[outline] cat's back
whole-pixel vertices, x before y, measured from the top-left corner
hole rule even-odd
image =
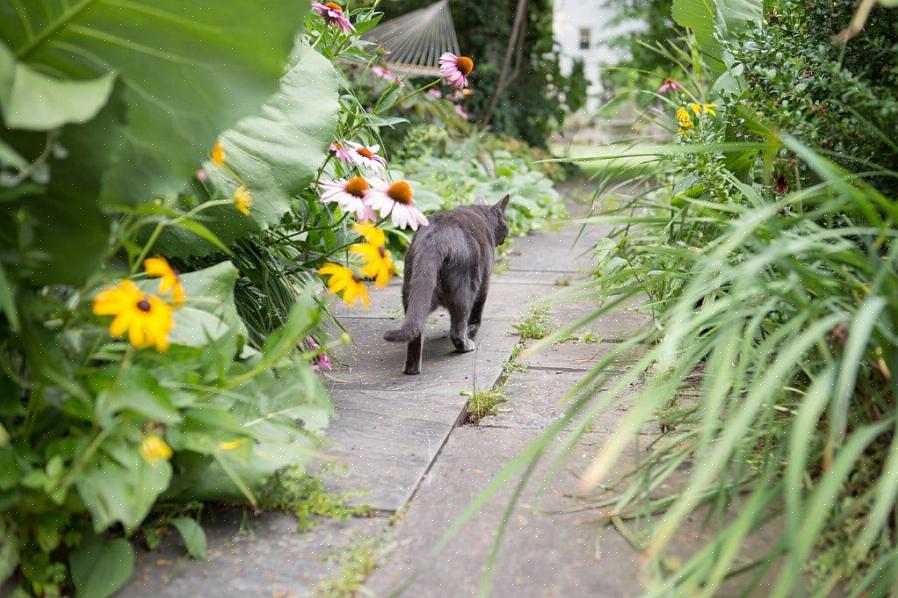
[[[429,216],[430,224],[417,232],[412,245],[429,246],[434,249],[440,249],[448,253],[459,254],[465,254],[472,252],[477,255],[481,255],[485,249],[492,248],[489,223],[482,210],[475,206],[460,206],[451,210],[438,212]]]

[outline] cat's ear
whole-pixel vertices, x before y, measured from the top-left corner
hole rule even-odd
[[[507,207],[510,202],[511,198],[510,194],[506,194],[502,199],[493,206],[495,208],[499,211],[504,213],[506,211]]]
[[[473,205],[481,206],[486,205],[485,199],[484,199],[482,195],[476,195],[474,199]]]

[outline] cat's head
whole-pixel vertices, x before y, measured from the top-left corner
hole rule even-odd
[[[497,246],[504,242],[509,232],[507,221],[506,212],[512,196],[507,194],[495,204],[489,206],[489,210],[493,218],[495,228],[494,229],[495,244]]]

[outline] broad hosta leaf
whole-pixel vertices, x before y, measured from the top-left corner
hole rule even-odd
[[[65,151],[61,154],[53,154],[48,161],[49,183],[45,186],[35,186],[32,192],[0,204],[0,229],[19,227],[26,233],[6,233],[6,238],[30,239],[28,267],[22,269],[20,276],[36,285],[56,283],[80,284],[96,270],[108,241],[109,223],[97,203],[103,174],[113,161],[124,140],[124,107],[117,92],[113,96],[96,117],[82,125],[70,125],[64,128],[57,142]],[[46,134],[2,131],[12,146],[30,160],[42,151],[46,138]]]
[[[93,118],[106,103],[112,91],[115,73],[111,72],[91,80],[61,80],[49,77],[15,60],[9,48],[0,42],[0,108],[5,126],[11,129],[46,130],[56,128],[69,123],[83,123]]]
[[[126,540],[120,538],[108,540],[97,535],[88,535],[70,557],[69,562],[77,598],[105,598],[112,595],[124,585],[131,575],[134,567],[134,557],[132,548]]]
[[[47,0],[40,2],[0,2],[0,38],[8,44],[18,60],[61,79],[90,79],[116,70],[124,86],[128,111],[127,142],[115,164],[104,178],[103,199],[110,204],[142,202],[156,195],[178,192],[221,130],[256,110],[273,94],[310,4],[291,0],[270,0],[263,3],[211,0],[158,0],[152,3],[111,0]]]
[[[338,105],[338,83],[335,70],[329,61],[313,50],[303,47],[297,54],[298,61],[282,79],[280,89],[262,108],[258,115],[247,117],[221,135],[228,168],[238,174],[254,197],[249,219],[230,206],[204,212],[204,224],[212,229],[224,242],[229,243],[248,233],[264,229],[279,222],[290,207],[290,199],[311,183],[325,158],[327,148],[333,137]],[[160,244],[170,255],[191,255],[211,250],[212,246],[187,230],[167,230]],[[209,183],[217,197],[231,197],[238,184],[233,176],[207,162],[204,167],[209,174]]]

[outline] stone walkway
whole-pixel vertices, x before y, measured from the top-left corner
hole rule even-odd
[[[429,553],[447,528],[498,471],[563,412],[557,402],[603,354],[647,324],[647,318],[625,309],[593,321],[587,329],[598,342],[564,342],[538,354],[505,376],[502,369],[520,340],[513,326],[539,305],[546,305],[553,325],[569,322],[593,309],[594,305],[561,303],[551,296],[587,273],[591,264],[591,247],[606,230],[571,226],[515,240],[508,270],[494,277],[475,353],[454,354],[448,336],[448,315],[440,311],[429,319],[422,375],[403,376],[404,346],[385,343],[381,336],[401,316],[400,280],[373,294],[369,310],[340,310],[340,320],[355,342],[338,356],[340,363],[330,382],[336,413],[327,433],[326,453],[345,465],[339,473],[326,473],[326,485],[333,491],[365,491],[355,500],[373,506],[374,517],[341,522],[326,520],[311,532],[299,533],[292,515],[272,513],[254,516],[238,511],[206,512],[203,522],[209,538],[209,560],[202,562],[189,561],[175,541],[166,543],[158,551],[139,555],[137,572],[121,596],[310,596],[322,581],[344,575],[333,555],[348,552],[360,538],[374,538],[386,550],[365,586],[377,595],[387,595],[408,582],[407,596],[465,596],[476,594],[481,572],[511,489],[511,484],[474,517],[435,559]],[[587,434],[568,465],[538,497],[530,487],[513,516],[496,567],[493,596],[620,596],[638,594],[638,555],[614,528],[604,530],[598,554],[595,514],[578,509],[569,515],[548,514],[544,510],[566,511],[580,506],[569,498],[578,462],[585,462],[620,416],[623,405],[614,403]],[[465,391],[486,390],[501,382],[507,399],[498,415],[486,417],[476,425],[467,423]]]

